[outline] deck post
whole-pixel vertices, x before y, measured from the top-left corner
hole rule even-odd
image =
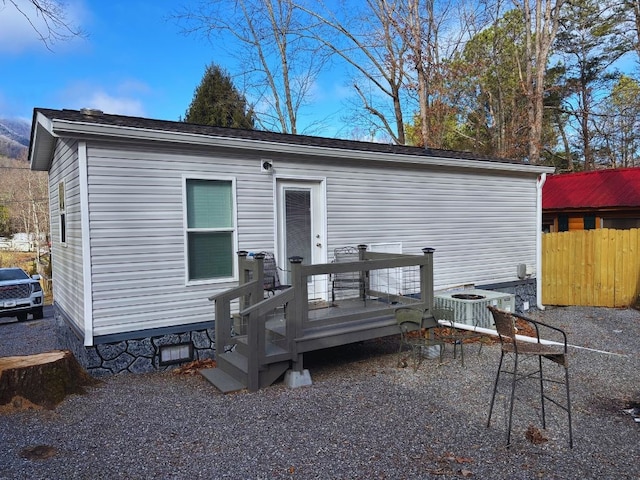
[[[243,250],[237,251],[237,260],[239,280],[239,285],[242,285],[250,281],[249,275],[249,271],[247,263],[247,258],[248,252]]]
[[[307,280],[306,276],[302,272],[302,264],[303,258],[298,256],[289,257],[291,276],[291,284],[295,290],[294,300],[288,304],[286,314],[288,343],[291,354],[292,362],[291,369],[285,373],[285,383],[288,387],[293,388],[312,385],[310,373],[308,370],[303,368],[303,354],[299,353],[295,341],[301,334],[303,325],[306,321],[308,316],[308,301]]]
[[[369,286],[367,281],[368,271],[359,271],[360,279],[360,292],[361,300],[366,303],[366,298],[368,286]],[[359,255],[359,261],[364,261],[367,259],[365,258],[367,249],[367,245],[363,244],[360,244],[357,246]]]
[[[433,271],[433,254],[436,249],[427,247],[422,249],[425,257],[425,263],[420,267],[421,275],[421,299],[424,306],[429,310],[429,314],[433,314],[433,292],[434,288]]]
[[[308,302],[307,281],[306,276],[302,276],[302,264],[303,258],[298,256],[293,256],[289,258],[291,274],[291,283],[295,292],[294,300],[288,304],[287,309],[288,336],[290,341],[289,349],[292,354],[292,369],[299,372],[303,372],[303,355],[297,352],[295,341],[301,334],[304,323],[308,314]]]
[[[231,320],[231,312],[229,302],[221,300],[215,302],[214,310],[215,312],[215,323],[214,327],[215,333],[215,348],[216,356],[224,351],[224,347],[229,341],[231,337],[231,329],[232,325]]]
[[[265,253],[256,253],[254,256],[254,263],[255,263],[253,271],[254,278],[258,281],[255,288],[254,292],[252,294],[252,300],[251,305],[255,304],[263,300],[264,296],[264,263]]]

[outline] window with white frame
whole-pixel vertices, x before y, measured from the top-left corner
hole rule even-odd
[[[59,239],[61,244],[66,244],[66,203],[65,182],[61,181],[58,185],[58,196],[59,218]]]
[[[234,182],[230,180],[187,178],[185,182],[186,218],[187,280],[191,281],[212,280],[230,278],[234,276],[235,245],[236,227],[234,197]]]

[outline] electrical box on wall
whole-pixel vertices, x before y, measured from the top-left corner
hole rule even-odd
[[[518,264],[517,267],[517,275],[519,279],[525,279],[527,275],[527,268],[526,264]]]

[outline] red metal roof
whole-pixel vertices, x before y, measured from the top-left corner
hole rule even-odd
[[[548,176],[543,188],[543,209],[590,208],[621,207],[640,207],[640,167],[633,168],[609,169],[584,172],[552,175]]]

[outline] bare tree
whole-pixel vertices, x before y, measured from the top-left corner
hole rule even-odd
[[[216,46],[227,50],[229,54],[236,58],[243,78],[245,93],[253,106],[258,124],[264,129],[298,134],[301,109],[309,103],[314,83],[324,63],[325,59],[303,33],[309,30],[300,11],[292,0],[237,0],[233,3],[226,0],[203,0],[195,6],[190,6],[174,14],[174,18],[183,25],[184,32],[204,35]],[[236,43],[225,42],[225,34],[236,38]]]
[[[360,80],[353,83],[354,89],[370,119],[372,129],[382,131],[395,142],[401,144],[410,143],[440,147],[443,143],[446,120],[456,108],[451,101],[446,85],[450,72],[441,57],[449,58],[474,28],[476,18],[473,13],[465,8],[465,2],[452,2],[448,0],[368,0],[362,3],[362,10],[354,13],[354,3],[348,13],[339,18],[335,8],[319,7],[323,2],[314,2],[314,8],[307,7],[305,11],[330,30],[331,34],[321,30],[314,32],[313,37],[352,67],[359,75]],[[408,119],[416,122],[407,134]],[[453,8],[453,4],[462,6],[457,9]]]
[[[36,251],[39,252],[38,243],[49,234],[48,176],[46,172],[34,172],[30,170],[26,161],[26,153],[24,153],[22,159],[14,160],[7,159],[0,164],[2,171],[0,178],[0,203],[6,206],[9,212],[12,230],[28,234],[30,238],[35,238]]]
[[[416,141],[420,145],[439,148],[446,148],[445,139],[449,120],[455,116],[458,109],[455,95],[456,89],[451,87],[453,79],[458,73],[450,61],[464,46],[474,32],[480,28],[478,12],[483,6],[465,2],[446,0],[404,0],[402,11],[397,17],[400,24],[396,27],[404,36],[409,49],[409,57],[413,67],[411,88],[417,95],[417,123],[420,130],[420,138]]]
[[[298,6],[322,26],[308,31],[310,38],[322,45],[333,55],[346,62],[356,73],[352,85],[369,119],[369,129],[373,132],[382,131],[397,144],[405,144],[405,123],[403,111],[403,88],[406,81],[405,65],[408,48],[403,37],[396,31],[397,23],[393,20],[403,0],[366,0],[361,11],[352,11],[341,19],[336,8],[328,8],[321,2],[316,2],[313,9],[302,4]]]
[[[8,6],[13,8],[21,14],[27,21],[36,33],[39,38],[49,50],[55,42],[69,40],[75,37],[84,35],[82,30],[74,25],[67,17],[66,7],[62,1],[58,0],[0,0],[0,4],[4,9]],[[2,10],[0,7],[0,15]]]
[[[513,0],[514,5],[522,12],[525,24],[525,35],[526,63],[520,73],[523,92],[529,102],[528,111],[529,132],[528,137],[529,148],[528,159],[531,164],[539,164],[542,143],[544,105],[545,79],[550,51],[558,31],[559,25],[560,10],[566,0]]]

